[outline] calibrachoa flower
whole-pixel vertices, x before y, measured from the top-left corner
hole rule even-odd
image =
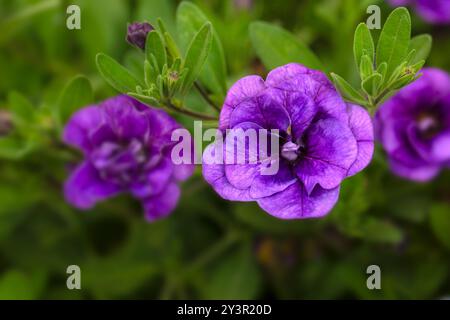
[[[203,175],[219,195],[226,199],[234,201],[256,201],[262,209],[279,218],[286,219],[320,217],[326,215],[333,207],[338,199],[340,184],[344,179],[360,171],[370,162],[373,151],[373,128],[369,114],[360,106],[346,104],[323,72],[311,70],[299,64],[289,64],[272,70],[265,81],[258,76],[247,76],[235,83],[229,91],[220,115],[220,129],[253,128],[279,129],[279,142],[280,150],[271,150],[275,156],[271,161],[279,161],[279,169],[275,175],[265,175],[260,173],[266,159],[258,159],[257,163],[233,164],[205,164],[214,162],[209,158],[216,156],[218,143],[211,144],[204,153]]]
[[[427,181],[436,176],[442,168],[450,166],[450,76],[443,71],[432,68],[425,68],[420,78],[400,91],[381,106],[376,115],[375,125],[377,137],[381,142],[388,155],[391,168],[398,175],[416,181]]]
[[[150,221],[166,216],[175,208],[180,194],[178,183],[188,178],[192,173],[193,165],[174,165],[171,160],[171,151],[174,145],[171,139],[172,131],[181,127],[168,114],[161,110],[148,107],[125,95],[121,95],[107,100],[99,104],[86,107],[76,112],[66,125],[63,136],[64,142],[81,150],[84,155],[84,160],[73,172],[66,182],[64,191],[67,201],[81,209],[88,209],[94,206],[97,202],[127,191],[142,201],[146,217]]]
[[[401,6],[410,5],[415,7],[419,15],[425,20],[431,23],[438,24],[450,24],[450,0],[389,0],[390,3],[395,6]]]

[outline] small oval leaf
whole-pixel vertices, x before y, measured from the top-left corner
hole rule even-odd
[[[103,53],[99,53],[96,57],[96,61],[97,67],[101,75],[108,84],[118,91],[125,94],[128,92],[134,92],[137,86],[142,85],[131,73],[131,72],[124,67],[111,57]]]
[[[280,27],[264,22],[252,22],[249,27],[250,37],[252,44],[255,49],[257,54],[268,69],[272,69],[285,64],[293,62],[297,62],[313,69],[323,70],[324,69],[322,64],[316,56],[309,48],[293,35],[289,32]]]

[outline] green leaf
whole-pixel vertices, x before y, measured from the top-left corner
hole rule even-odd
[[[174,5],[175,1],[167,0],[163,1],[159,0],[138,0],[135,11],[136,13],[136,17],[133,17],[134,21],[148,21],[154,26],[156,26],[158,19],[162,19],[167,27],[169,32],[175,34],[175,7]]]
[[[364,234],[364,238],[370,241],[391,244],[397,244],[401,242],[403,238],[403,233],[399,228],[392,224],[386,221],[380,220],[373,218],[369,218],[362,224],[361,229],[362,234]]]
[[[168,53],[169,51],[169,56],[175,59],[181,57],[180,51],[173,38],[167,30],[165,24],[162,20],[162,19],[158,18],[157,21],[159,29],[164,38],[165,43],[167,47]]]
[[[409,69],[411,73],[416,74],[420,71],[425,63],[425,60],[421,60],[416,63],[408,67],[408,69]]]
[[[431,209],[430,216],[430,224],[433,231],[435,235],[439,240],[446,248],[450,250],[450,208],[447,204],[442,203],[438,204],[434,204]]]
[[[5,137],[0,137],[0,158],[4,158],[10,160],[17,160],[22,158],[26,155],[33,150],[34,145],[32,141],[27,141],[22,137],[10,136]]]
[[[3,43],[13,38],[14,35],[28,24],[31,24],[35,17],[43,14],[48,11],[57,10],[61,4],[59,0],[47,0],[43,1],[40,1],[36,3],[30,3],[24,6],[20,11],[16,12],[12,15],[7,18],[2,18],[0,25],[2,32],[0,35],[0,45],[3,45]]]
[[[234,207],[234,214],[239,221],[245,225],[248,226],[254,230],[268,234],[279,234],[279,235],[304,233],[317,229],[318,224],[320,224],[320,220],[312,220],[305,224],[304,221],[296,220],[284,220],[278,219],[264,212],[256,203],[246,202],[237,204]]]
[[[250,39],[257,54],[260,57],[266,68],[271,69],[293,62],[297,62],[313,69],[324,70],[322,64],[312,51],[303,43],[289,32],[280,27],[264,22],[252,22],[249,27]]]
[[[137,86],[142,84],[138,81],[129,71],[108,55],[102,53],[98,53],[96,57],[96,61],[97,67],[101,75],[108,84],[121,93],[134,92]]]
[[[9,109],[11,111],[14,124],[20,126],[25,126],[33,123],[36,109],[26,97],[17,92],[13,91],[8,95],[8,99]]]
[[[431,50],[432,44],[432,37],[427,34],[423,34],[413,37],[411,40],[409,48],[409,51],[416,50],[415,54],[412,59],[410,63],[413,64],[418,62],[422,60],[426,60],[428,57]]]
[[[382,62],[384,63],[381,63],[378,67],[376,72],[382,75],[383,81],[384,82],[386,78],[387,67],[387,63],[386,62]]]
[[[362,80],[364,80],[371,76],[373,73],[373,60],[367,55],[363,55],[361,59],[360,70],[360,75]]]
[[[204,284],[204,291],[205,298],[212,299],[253,299],[257,298],[261,285],[261,274],[254,260],[250,245],[244,245],[243,247],[233,252],[223,259],[219,260],[218,265],[211,271],[211,277],[208,282]]]
[[[375,52],[375,48],[373,39],[370,31],[365,23],[360,23],[355,31],[353,48],[355,60],[358,68],[361,64],[361,60],[364,55],[368,55],[371,60],[374,61]]]
[[[162,37],[158,31],[151,31],[147,36],[145,47],[145,52],[147,60],[151,61],[151,56],[152,54],[155,58],[158,66],[158,70],[161,71],[163,67],[167,62],[167,55],[164,41]]]
[[[65,124],[72,114],[81,107],[85,106],[93,102],[93,92],[92,87],[90,81],[85,77],[80,75],[73,78],[65,87],[60,96],[58,100],[57,119],[60,124]]]
[[[198,77],[204,65],[209,53],[211,47],[212,33],[211,24],[207,21],[197,33],[192,40],[187,51],[184,63],[184,67],[189,69],[184,82],[183,86],[183,90],[186,94],[187,91]]]
[[[391,88],[395,90],[400,89],[405,86],[409,84],[415,80],[416,79],[415,74],[407,74],[409,75],[405,75],[399,78],[395,81],[392,83]]]
[[[406,66],[406,61],[404,61],[404,62],[397,66],[394,70],[390,77],[388,82],[388,86],[390,86],[404,73]]]
[[[160,102],[156,99],[153,97],[143,95],[135,93],[128,93],[128,95],[142,102],[142,103],[156,107],[160,105]]]
[[[338,88],[344,99],[345,99],[351,102],[354,102],[361,105],[365,105],[366,102],[364,97],[345,80],[337,74],[331,73],[331,75],[337,88]]]
[[[17,270],[11,270],[2,274],[2,276],[0,279],[0,300],[28,300],[35,299],[39,298],[39,295],[43,288],[45,280],[45,275],[40,272],[29,273],[25,273]]]
[[[411,31],[411,19],[408,10],[402,7],[394,10],[389,16],[382,30],[377,47],[377,56],[376,60],[378,65],[383,62],[387,62],[387,77],[389,77],[398,65],[400,65],[405,59],[409,51]]]
[[[224,50],[219,36],[213,26],[211,26],[212,32],[212,40],[211,49],[200,77],[201,82],[212,92],[223,97],[225,96],[227,90],[226,79],[226,66]],[[190,2],[182,2],[177,9],[176,17],[177,29],[179,38],[184,48],[187,48],[191,40],[196,33],[205,23],[209,21],[205,14],[194,4]]]
[[[378,73],[374,73],[362,82],[362,87],[367,94],[372,96],[376,96],[377,92],[382,80],[382,75]]]
[[[144,80],[147,86],[148,87],[149,87],[156,82],[156,79],[158,75],[157,71],[155,69],[148,60],[145,60],[144,65]]]

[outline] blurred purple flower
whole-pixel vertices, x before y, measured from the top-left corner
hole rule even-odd
[[[450,166],[450,76],[443,71],[431,68],[423,69],[422,77],[401,90],[381,106],[376,115],[375,124],[377,139],[379,139],[387,153],[392,171],[402,177],[416,181],[428,181],[437,175],[442,168]]]
[[[234,7],[239,10],[250,10],[253,6],[254,5],[253,0],[233,0]]]
[[[107,100],[97,105],[88,106],[75,113],[66,125],[63,135],[64,142],[81,150],[84,155],[84,160],[72,173],[66,182],[64,191],[67,201],[81,209],[88,209],[94,206],[97,202],[127,191],[142,201],[147,220],[151,221],[168,215],[176,206],[180,193],[178,182],[187,179],[192,173],[193,165],[174,165],[171,160],[171,151],[174,145],[171,139],[172,131],[181,127],[164,111],[151,108],[125,95],[121,95]]]
[[[431,23],[436,24],[450,24],[450,0],[387,0],[394,6],[401,6],[410,5],[415,7],[419,15],[425,20]]]
[[[145,45],[147,34],[153,30],[154,30],[153,26],[150,24],[146,22],[141,23],[139,22],[136,22],[129,24],[127,30],[127,35],[126,39],[130,44],[135,46],[143,50],[145,49]]]
[[[279,169],[275,175],[262,175],[261,171],[266,159],[258,159],[257,163],[237,164],[208,164],[215,155],[219,144],[215,143],[208,146],[203,155],[203,175],[221,197],[234,201],[257,201],[260,207],[275,217],[286,219],[321,217],[327,214],[333,207],[338,199],[340,183],[347,177],[355,174],[367,166],[371,159],[373,151],[373,127],[369,114],[360,106],[346,104],[323,72],[311,70],[299,64],[289,64],[272,70],[265,81],[258,76],[247,76],[236,82],[229,91],[221,112],[219,126],[221,130],[243,128],[279,129],[279,140],[280,150],[271,150],[278,155],[274,161],[279,161]]]

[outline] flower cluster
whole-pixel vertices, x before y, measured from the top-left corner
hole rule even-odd
[[[450,24],[450,1],[446,0],[388,0],[392,5],[397,6],[411,5],[415,7],[419,15],[425,20],[431,23],[436,24]]]
[[[375,123],[377,136],[388,155],[391,168],[397,175],[416,181],[428,181],[437,175],[441,169],[450,166],[450,76],[443,71],[437,69],[429,68],[423,70],[423,76],[403,89],[381,106],[376,115]]]
[[[171,159],[171,152],[174,144],[171,140],[172,131],[180,127],[170,116],[163,111],[151,108],[125,95],[121,95],[107,100],[97,105],[85,107],[74,114],[65,127],[63,138],[66,143],[80,149],[84,155],[84,160],[73,172],[65,184],[65,195],[68,202],[81,209],[88,209],[92,207],[99,201],[127,191],[142,201],[147,219],[151,221],[165,216],[171,212],[175,207],[180,194],[178,183],[188,178],[193,173],[193,165],[186,164],[174,165]]]
[[[247,128],[278,129],[280,150],[271,150],[271,155],[266,158],[260,158],[254,163],[247,162],[243,164],[215,164],[210,158],[214,157],[222,143],[211,144],[204,152],[203,175],[219,195],[226,199],[236,201],[255,201],[268,213],[279,218],[286,219],[318,217],[325,215],[332,209],[338,199],[340,183],[346,178],[359,172],[370,162],[373,151],[373,128],[369,114],[361,107],[354,105],[347,105],[342,99],[324,73],[312,70],[298,64],[289,64],[272,70],[265,81],[258,76],[247,76],[235,83],[229,91],[220,115],[219,128],[223,131],[228,129]],[[279,169],[275,175],[264,175],[261,171],[267,164],[275,161]],[[248,154],[254,152],[248,148],[243,151]]]

